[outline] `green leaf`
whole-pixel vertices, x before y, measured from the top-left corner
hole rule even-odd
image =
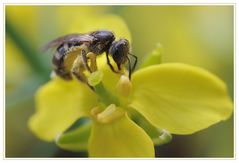
[[[63,149],[77,152],[82,151],[88,150],[87,149],[88,143],[88,139],[90,135],[91,123],[88,122],[88,123],[82,125],[76,129],[59,135],[56,139],[56,143],[59,147]]]
[[[162,48],[161,44],[158,43],[156,48],[149,54],[147,56],[144,60],[142,64],[141,66],[140,64],[140,68],[148,67],[148,66],[160,64],[162,60]]]
[[[129,105],[134,108],[146,118],[151,123],[158,128],[165,129],[174,134],[190,134],[208,127],[222,120],[226,120],[231,116],[233,109],[233,104],[227,93],[226,86],[223,81],[207,71],[198,67],[175,63],[168,64],[162,64],[148,67],[140,70],[133,74],[132,79],[133,88],[132,103]]]
[[[143,129],[136,125],[133,121],[129,119],[127,115],[126,115],[118,119],[111,123],[105,124],[95,122],[93,126],[91,136],[89,142],[89,156],[92,157],[154,157],[154,148],[153,143],[148,135],[144,131]]]
[[[31,118],[29,122],[29,126],[32,131],[40,138],[46,141],[51,141],[59,134],[63,132],[77,120],[81,117],[85,116],[89,116],[90,111],[93,107],[97,106],[97,98],[95,94],[85,85],[76,80],[70,81],[65,81],[57,77],[52,80],[40,88],[39,89],[36,95],[36,112]]]

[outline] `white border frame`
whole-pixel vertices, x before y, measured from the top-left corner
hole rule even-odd
[[[236,74],[238,67],[238,57],[236,56],[238,47],[236,43],[237,43],[238,34],[236,30],[237,24],[236,18],[238,18],[238,11],[237,13],[238,3],[234,0],[219,0],[215,1],[197,0],[192,1],[188,0],[183,0],[178,1],[174,0],[168,0],[166,4],[164,0],[147,0],[147,3],[145,3],[145,0],[136,0],[138,1],[132,0],[129,4],[129,0],[114,0],[114,3],[104,0],[70,0],[66,2],[65,0],[41,0],[41,2],[37,2],[33,0],[24,0],[20,4],[18,0],[3,0],[1,9],[1,13],[3,13],[3,16],[0,21],[3,22],[3,30],[1,33],[2,38],[0,46],[3,51],[3,60],[0,60],[0,64],[3,65],[2,69],[4,70],[0,71],[2,78],[1,82],[3,86],[1,90],[0,98],[4,100],[2,101],[3,105],[2,112],[1,111],[3,121],[3,125],[0,125],[0,129],[4,133],[1,135],[0,133],[0,139],[2,138],[3,141],[0,141],[0,147],[4,147],[0,149],[0,154],[4,160],[8,160],[15,161],[15,160],[22,161],[31,160],[29,161],[36,160],[40,161],[45,160],[55,160],[59,161],[72,160],[81,161],[85,160],[100,161],[112,161],[110,160],[119,161],[123,160],[109,159],[98,159],[70,158],[27,158],[6,158],[5,155],[5,6],[8,5],[68,5],[203,5],[234,5],[234,158],[166,158],[144,159],[133,159],[139,161],[158,160],[162,161],[163,160],[176,160],[180,162],[190,161],[200,159],[197,161],[207,161],[211,160],[218,161],[225,161],[232,160],[236,161],[237,157],[238,157],[237,153],[238,149],[238,143],[236,139],[236,135],[238,135],[238,131],[236,128],[238,123],[236,118],[238,114],[236,110],[238,98],[235,96],[238,91],[236,85],[239,81],[239,77]],[[133,160],[131,159],[122,159],[125,160]]]

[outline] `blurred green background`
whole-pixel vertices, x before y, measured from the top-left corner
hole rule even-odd
[[[40,51],[40,47],[50,40],[59,36],[72,32],[76,32],[80,33],[84,31],[74,29],[74,31],[70,30],[71,24],[76,23],[84,29],[85,23],[89,16],[111,14],[120,16],[127,24],[132,36],[132,52],[139,57],[139,63],[143,60],[145,56],[155,48],[157,43],[161,44],[163,48],[163,54],[162,58],[163,62],[180,62],[199,66],[204,68],[219,76],[222,80],[226,82],[231,97],[233,100],[234,48],[234,7],[229,5],[225,6],[204,6],[126,6],[18,6],[10,5],[5,7],[6,25],[6,63],[5,68],[6,76],[6,94],[5,137],[6,157],[87,157],[86,152],[78,153],[70,152],[59,149],[54,143],[47,143],[37,139],[27,128],[27,121],[34,111],[34,94],[37,88],[42,84],[50,80],[51,64],[51,52],[44,54]],[[156,148],[156,157],[233,157],[234,151],[234,123],[233,116],[229,120],[217,124],[209,128],[192,135],[182,136],[173,135],[173,140],[169,143]]]

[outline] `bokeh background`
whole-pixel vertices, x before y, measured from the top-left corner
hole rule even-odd
[[[51,54],[42,54],[40,47],[50,40],[57,37],[68,33],[72,24],[77,24],[80,28],[71,32],[85,32],[88,18],[101,15],[118,15],[125,21],[131,33],[132,41],[131,40],[133,54],[139,56],[139,63],[149,53],[155,48],[158,42],[162,45],[163,51],[162,62],[180,62],[199,66],[204,68],[219,76],[222,80],[226,82],[231,97],[233,100],[234,62],[234,7],[229,5],[207,6],[176,6],[172,5],[154,6],[21,6],[7,5],[5,8],[6,24],[5,47],[6,51],[5,58],[6,99],[5,124],[5,153],[6,157],[86,157],[88,153],[84,152],[77,153],[65,151],[60,149],[53,143],[47,143],[38,139],[31,133],[27,127],[27,121],[34,111],[34,94],[38,87],[49,80],[49,76],[51,71]],[[155,148],[157,157],[233,157],[234,151],[234,123],[233,116],[229,120],[217,124],[209,128],[191,135],[183,136],[173,135],[173,140],[169,143]]]

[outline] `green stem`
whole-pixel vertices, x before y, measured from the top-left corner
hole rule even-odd
[[[95,86],[94,85],[95,91],[95,92],[99,97],[102,102],[107,105],[114,104],[116,104],[118,107],[120,104],[119,100],[108,91],[107,91],[104,86],[100,81],[100,83]]]

